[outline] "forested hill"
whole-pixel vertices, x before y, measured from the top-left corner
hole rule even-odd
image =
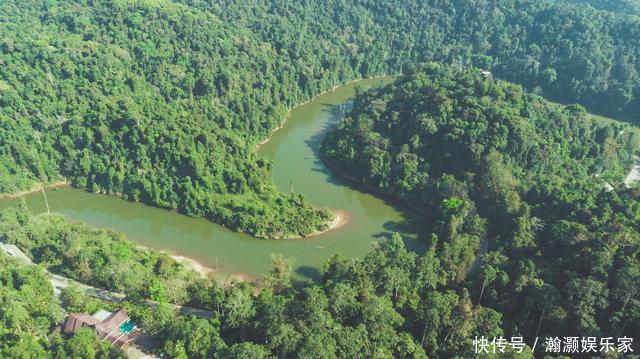
[[[0,193],[28,188],[34,180],[52,181],[64,174],[75,186],[108,193],[119,193],[125,198],[179,210],[189,215],[202,216],[260,237],[280,237],[290,233],[303,235],[321,227],[329,215],[311,208],[301,200],[278,194],[270,180],[270,163],[254,158],[254,144],[282,120],[289,106],[308,97],[311,93],[300,90],[298,72],[301,68],[279,58],[270,45],[257,41],[247,29],[223,24],[216,16],[168,1],[117,1],[91,2],[62,0],[47,2],[3,1],[0,5],[2,50],[0,71],[1,111],[3,132]]]
[[[522,179],[528,187],[541,182],[558,189],[568,185],[589,195],[603,190],[602,181],[620,187],[633,161],[633,157],[640,149],[640,136],[627,125],[615,122],[603,123],[595,120],[580,105],[564,106],[551,103],[536,95],[525,92],[522,87],[499,80],[486,79],[477,68],[460,70],[455,66],[431,63],[412,67],[406,75],[387,87],[360,96],[355,103],[353,111],[327,139],[323,145],[323,156],[338,168],[357,173],[363,181],[382,192],[391,193],[417,203],[427,202],[432,196],[424,191],[431,182],[448,174],[471,183],[491,168],[491,163],[500,162],[509,166],[515,180]]]
[[[490,69],[499,77],[518,83],[535,92],[557,101],[582,104],[592,112],[640,123],[640,59],[640,18],[628,16],[635,0],[604,1],[599,3],[619,7],[620,11],[599,11],[588,4],[597,1],[573,0],[574,4],[553,0],[483,0],[475,1],[437,0],[407,0],[397,1],[361,0],[316,1],[306,2],[279,0],[269,2],[232,0],[219,3],[200,0],[178,0],[216,14],[228,23],[241,24],[275,47],[280,55],[285,55],[296,61],[306,61],[310,64],[308,71],[317,75],[333,71],[336,57],[348,57],[355,71],[364,75],[371,73],[397,73],[407,64],[429,60]],[[320,53],[322,61],[308,61]]]
[[[595,0],[560,0],[567,3],[582,4],[588,4],[592,6],[596,9],[610,11],[618,13],[640,16],[640,0],[611,0],[607,1]]]
[[[479,69],[460,70],[456,67],[426,63],[413,68],[391,85],[359,97],[350,114],[325,140],[321,154],[332,167],[377,191],[393,195],[422,209],[434,229],[432,248],[443,262],[456,262],[459,269],[448,277],[450,283],[460,283],[471,291],[474,302],[502,313],[505,328],[516,328],[528,337],[534,337],[537,326],[546,336],[576,333],[619,335],[640,332],[640,323],[637,285],[640,280],[640,203],[638,190],[626,189],[622,183],[625,170],[631,167],[631,156],[640,150],[640,138],[625,125],[597,122],[578,106],[563,107],[526,92],[519,86],[483,77]],[[488,243],[488,252],[471,276],[465,276],[482,240]],[[604,181],[615,188],[607,192]]]
[[[302,2],[280,1],[115,1],[55,0],[45,2],[8,0],[0,4],[0,194],[32,188],[37,182],[51,182],[65,176],[77,187],[114,194],[195,216],[201,216],[259,237],[281,237],[287,234],[303,235],[321,227],[329,219],[326,212],[315,210],[302,200],[277,193],[270,181],[270,164],[254,155],[255,144],[281,121],[289,107],[322,90],[358,77],[399,72],[409,63],[428,59],[483,67],[556,100],[581,103],[594,111],[633,121],[639,111],[639,20],[583,6],[564,5],[543,1],[360,1]]]

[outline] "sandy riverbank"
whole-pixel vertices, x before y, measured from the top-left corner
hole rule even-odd
[[[177,262],[181,264],[186,268],[195,271],[204,277],[215,276],[223,283],[256,281],[256,278],[246,273],[239,272],[235,273],[227,273],[204,265],[196,259],[181,255],[164,251],[162,252],[167,254]],[[286,238],[287,240],[302,239],[321,235],[333,230],[340,228],[350,223],[350,220],[348,212],[341,210],[332,210],[333,218],[328,224],[326,228],[322,230],[318,230],[304,237],[296,236],[295,237],[291,236]]]
[[[198,273],[205,277],[216,272],[213,268],[208,268],[210,267],[205,266],[198,261],[194,259],[180,255],[174,254],[167,254],[177,262],[181,264],[185,267]]]
[[[20,191],[7,194],[0,194],[0,199],[15,198],[21,197],[27,195],[37,192],[42,191],[43,187],[42,184],[38,184],[29,190]],[[66,180],[60,180],[44,185],[45,189],[51,189],[55,188],[70,185]]]
[[[332,221],[327,224],[327,228],[323,230],[317,230],[310,234],[306,236],[307,238],[321,235],[344,226],[349,223],[350,223],[351,219],[350,218],[349,213],[343,210],[332,210],[333,216]]]
[[[222,283],[239,282],[248,282],[253,281],[256,279],[247,273],[229,273],[219,272],[212,268],[204,265],[197,260],[186,256],[165,252],[173,259],[188,269],[196,272],[205,277],[216,276]]]
[[[346,225],[351,222],[349,213],[343,210],[332,210],[331,212],[333,216],[332,220],[326,224],[326,228],[322,230],[317,230],[309,234],[303,236],[291,234],[277,239],[282,240],[296,240],[307,239],[313,237],[322,235],[333,230],[335,230]]]

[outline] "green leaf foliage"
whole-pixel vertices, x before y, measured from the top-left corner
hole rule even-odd
[[[356,101],[352,111],[327,137],[322,148],[322,157],[334,168],[352,178],[359,178],[366,187],[390,194],[422,210],[433,229],[431,246],[425,257],[439,264],[447,284],[470,291],[472,302],[500,313],[508,335],[524,334],[526,338],[565,335],[570,332],[598,336],[630,336],[639,329],[638,292],[630,283],[638,283],[639,243],[638,190],[624,187],[623,180],[639,150],[636,129],[616,122],[597,120],[578,105],[560,106],[523,90],[521,86],[483,76],[479,69],[466,69],[440,64],[429,63],[412,67],[407,74],[386,87],[361,95]],[[437,351],[441,342],[431,332],[425,337],[427,347]],[[435,301],[426,310],[441,313]],[[432,298],[439,301],[443,294],[439,290]],[[480,250],[482,257],[473,259]]]
[[[304,236],[322,227],[329,219],[329,214],[277,192],[270,180],[270,163],[255,156],[255,144],[280,123],[288,108],[318,92],[359,77],[398,73],[415,61],[436,60],[467,67],[474,64],[560,102],[577,102],[596,112],[634,122],[640,110],[640,83],[637,57],[640,35],[639,19],[586,6],[544,1],[502,0],[472,2],[411,0],[407,1],[227,1],[217,2],[196,0],[120,1],[57,0],[44,2],[9,0],[0,3],[0,193],[13,193],[63,179],[93,192],[105,192],[208,219],[257,237],[276,238]],[[373,160],[385,172],[391,159],[380,154]],[[417,166],[410,157],[404,158],[406,172]],[[505,135],[506,128],[491,128]]]

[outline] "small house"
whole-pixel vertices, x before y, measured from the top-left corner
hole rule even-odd
[[[135,339],[136,335],[133,333],[136,327],[130,320],[124,308],[113,313],[101,310],[93,315],[73,313],[69,315],[63,328],[63,332],[69,335],[73,335],[77,330],[84,327],[93,329],[100,340],[110,342],[116,347],[121,348]]]

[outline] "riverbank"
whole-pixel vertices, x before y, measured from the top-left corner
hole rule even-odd
[[[46,184],[47,185],[38,184],[31,189],[27,190],[21,191],[5,194],[0,194],[0,200],[3,199],[16,198],[31,194],[33,193],[42,191],[44,187],[44,189],[51,189],[66,186],[70,183],[66,180],[61,180]]]
[[[324,234],[328,232],[342,227],[350,223],[351,219],[347,211],[341,210],[333,210],[332,212],[334,217],[332,221],[328,223],[327,228],[323,230],[317,230],[307,236],[307,238]]]
[[[257,144],[255,150],[258,151],[260,147],[268,143],[276,132],[284,127],[284,126],[290,118],[294,110],[299,107],[312,102],[317,97],[334,91],[339,88],[367,80],[376,80],[374,79],[389,77],[389,75],[380,75],[367,78],[359,78],[340,85],[336,85],[330,89],[326,90],[314,95],[308,100],[298,104],[290,108],[279,125],[271,131],[267,138]],[[290,240],[303,239],[319,236],[345,225],[349,222],[350,217],[346,211],[338,210],[333,210],[333,218],[327,225],[326,229],[321,230],[317,230],[305,236],[293,235],[287,235],[280,239]]]
[[[412,211],[429,217],[429,213],[418,207],[400,198],[394,197],[393,195],[384,192],[354,177],[339,169],[320,155],[323,164],[339,177],[353,184],[358,189],[363,189],[370,193],[389,201],[396,205],[404,206]]]
[[[347,86],[359,82],[367,80],[374,80],[380,78],[384,78],[392,75],[379,75],[371,77],[355,79],[343,84],[336,85],[330,89],[321,92],[313,95],[310,99],[301,103],[297,104],[289,109],[280,124],[270,132],[268,137],[256,144],[256,151],[263,145],[269,142],[274,134],[283,127],[291,116],[292,112],[297,108],[301,106],[305,105],[313,101],[315,97],[323,95],[334,91],[341,87]]]
[[[282,193],[287,193],[292,178],[299,191],[304,193],[307,200],[318,208],[339,209],[349,213],[344,219],[348,222],[337,229],[306,240],[257,240],[244,233],[231,230],[205,218],[188,217],[170,209],[159,208],[145,203],[123,200],[117,195],[96,194],[81,188],[67,187],[46,191],[51,210],[72,221],[110,230],[126,235],[128,239],[158,251],[164,250],[175,255],[193,258],[205,267],[219,270],[219,274],[208,272],[219,281],[241,280],[252,281],[271,269],[270,254],[274,253],[295,259],[292,275],[295,281],[320,280],[323,264],[335,253],[340,253],[346,258],[362,257],[370,250],[372,240],[389,229],[390,224],[406,221],[408,212],[362,190],[355,190],[356,186],[348,187],[338,176],[330,175],[318,159],[316,145],[328,125],[336,120],[335,108],[352,100],[357,91],[379,86],[388,81],[384,78],[354,84],[315,98],[312,102],[295,110],[286,126],[275,134],[271,142],[260,149],[260,156],[273,161],[273,182]],[[25,198],[34,214],[46,212],[43,193],[35,192]],[[1,208],[18,205],[18,199],[8,199],[0,204]],[[330,214],[316,224],[319,229],[329,229],[321,224],[335,220]],[[418,235],[418,226],[404,227],[408,236]],[[418,251],[422,251],[422,244],[416,241],[406,243]],[[283,152],[280,145],[287,145]]]
[[[180,255],[167,253],[170,257],[188,269],[196,272],[205,277],[209,276],[211,274],[216,273],[215,269],[205,266],[198,261],[192,258],[187,257]]]
[[[286,236],[281,239],[290,240],[307,239],[313,237],[319,236],[342,227],[350,223],[350,216],[347,211],[341,210],[335,210],[331,211],[333,215],[332,220],[326,224],[326,228],[322,230],[317,230],[305,236],[291,235]]]
[[[178,263],[184,266],[187,270],[192,270],[204,277],[216,276],[220,281],[221,283],[228,284],[232,282],[250,282],[255,281],[255,278],[245,273],[225,273],[210,267],[206,266],[197,260],[193,258],[182,255],[167,253],[169,252],[162,252],[167,254]]]

